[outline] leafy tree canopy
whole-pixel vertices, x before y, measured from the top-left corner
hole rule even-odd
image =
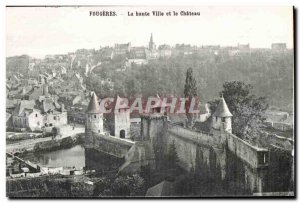
[[[263,125],[263,121],[265,120],[265,112],[268,107],[265,97],[258,97],[250,92],[253,88],[252,85],[239,81],[231,81],[223,83],[223,89],[220,93],[220,97],[222,94],[233,116],[232,121],[232,130],[234,134],[241,138],[254,144],[256,144],[256,140],[259,135],[261,131],[260,130]],[[218,100],[209,102],[211,106],[211,111],[214,112],[219,102]]]

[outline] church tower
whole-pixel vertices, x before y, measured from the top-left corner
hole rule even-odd
[[[92,93],[91,100],[90,100],[86,113],[86,127],[85,129],[86,133],[86,137],[88,133],[103,133],[103,113],[101,113],[100,108],[96,94],[93,91]]]
[[[154,51],[156,48],[155,44],[153,40],[153,36],[151,32],[151,35],[149,45],[149,49],[150,51]]]
[[[213,130],[224,131],[232,133],[232,115],[222,95],[219,103],[216,109],[216,110],[212,116],[212,128]]]

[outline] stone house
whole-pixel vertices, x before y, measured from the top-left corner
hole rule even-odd
[[[160,45],[158,48],[158,54],[160,58],[167,58],[171,57],[172,53],[172,50],[170,46],[168,45]]]
[[[12,125],[15,130],[19,131],[28,130],[33,131],[38,130],[42,130],[42,129],[44,118],[39,109],[35,108],[35,102],[31,100],[32,101],[27,101],[23,100],[18,104],[17,105],[12,114]]]
[[[102,60],[107,61],[108,61],[112,60],[114,56],[114,52],[113,48],[107,47],[105,47],[100,50]]]
[[[41,111],[44,117],[44,126],[47,127],[56,127],[64,125],[68,124],[67,123],[67,111],[64,109],[64,105],[62,104],[60,105],[51,98],[45,98],[41,103]]]
[[[119,56],[125,56],[130,52],[131,48],[131,43],[126,43],[128,44],[115,44],[114,53],[114,55]]]

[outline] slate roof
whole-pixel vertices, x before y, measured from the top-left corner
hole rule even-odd
[[[41,109],[42,107],[42,112],[46,112],[53,111],[56,109],[56,105],[55,107],[53,100],[52,102],[52,99],[45,98],[42,102]]]
[[[223,97],[221,97],[220,101],[217,107],[215,112],[214,112],[213,116],[218,117],[231,117],[233,116],[230,111]]]
[[[23,100],[18,104],[17,105],[12,114],[14,116],[25,116],[25,114],[29,114],[33,111],[35,104],[35,102],[31,100],[27,101],[28,100]]]
[[[92,93],[91,100],[90,100],[86,113],[100,113],[100,108],[97,96],[96,95],[93,91]]]

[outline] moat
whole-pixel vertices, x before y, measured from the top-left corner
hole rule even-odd
[[[41,166],[50,167],[71,167],[75,166],[77,168],[81,168],[85,166],[85,153],[84,149],[81,145],[77,145],[73,147],[68,149],[64,149],[53,151],[48,152],[30,153],[25,154],[20,156],[21,157],[32,162]]]
[[[243,196],[252,194],[249,188],[249,184],[253,184],[249,178],[251,179],[250,175],[246,179],[244,174],[250,174],[255,177],[261,173],[267,174],[268,179],[265,183],[268,190],[267,192],[280,192],[293,190],[292,186],[290,182],[291,176],[291,163],[286,154],[284,154],[280,157],[270,156],[270,159],[278,160],[276,163],[285,168],[286,173],[282,174],[277,170],[278,166],[272,166],[265,169],[254,170],[245,163],[238,159],[231,152],[226,152],[226,176],[225,180],[222,180],[221,175],[221,169],[217,167],[212,167],[208,168],[200,165],[203,158],[201,154],[207,150],[203,148],[203,150],[198,151],[199,155],[197,159],[198,161],[197,170],[190,172],[182,170],[181,174],[177,174],[175,178],[171,177],[175,181],[181,177],[188,177],[196,175],[200,182],[210,182],[214,184],[214,187],[207,183],[207,187],[209,187],[209,193],[205,193],[206,189],[199,186],[196,187],[199,189],[204,190],[204,195],[216,194],[216,192],[221,193],[224,195],[234,195]],[[23,158],[41,166],[46,167],[74,167],[78,169],[84,168],[88,170],[105,171],[116,171],[124,163],[123,159],[118,158],[93,150],[88,150],[79,144],[68,149],[63,149],[49,152],[31,153],[20,155]],[[213,149],[209,149],[210,156],[208,161],[213,163],[217,160]],[[161,173],[156,171],[155,176],[163,177],[164,169],[160,169]],[[170,174],[165,177],[170,178],[171,174]],[[216,164],[210,164],[211,166]]]
[[[33,153],[33,152],[22,154],[19,156],[22,158],[29,161],[42,167],[67,167],[65,168],[74,167],[77,169],[83,169],[101,171],[113,170],[117,170],[118,168],[124,161],[123,159],[116,158],[107,154],[90,150],[85,149],[82,145],[76,145],[67,149],[62,149],[53,151]]]

